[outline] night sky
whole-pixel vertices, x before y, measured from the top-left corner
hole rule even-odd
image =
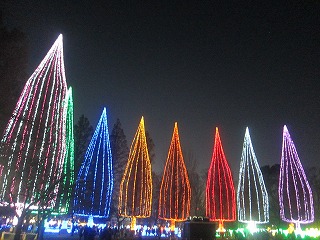
[[[10,28],[17,27],[26,33],[30,47],[29,51],[28,74],[32,73],[61,32],[64,37],[64,51],[67,83],[74,88],[75,122],[83,113],[95,128],[104,107],[107,107],[110,133],[116,118],[120,119],[130,146],[141,116],[145,116],[145,124],[155,144],[156,158],[153,167],[162,173],[172,135],[174,121],[178,122],[180,139],[185,159],[192,155],[199,163],[199,170],[208,168],[211,160],[215,127],[219,127],[222,143],[235,178],[237,179],[245,129],[249,127],[254,148],[260,165],[280,163],[283,125],[287,125],[304,167],[317,166],[320,158],[320,3],[316,1],[261,1],[235,1],[229,4],[224,1],[196,1],[192,4],[181,1],[106,1],[102,4],[97,1],[26,1],[22,4],[15,0],[9,0],[2,6],[5,25]]]

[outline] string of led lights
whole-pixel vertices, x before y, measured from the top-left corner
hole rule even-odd
[[[216,127],[215,140],[213,154],[210,166],[208,171],[208,175],[206,189],[206,215],[210,220],[215,221],[219,221],[222,226],[224,221],[236,221],[236,207],[235,192],[233,180],[231,171],[228,163],[224,153],[218,129]]]
[[[181,147],[180,142],[178,130],[178,125],[179,124],[175,123],[171,143],[169,149],[167,160],[165,166],[160,189],[159,208],[159,218],[166,220],[181,221],[185,220],[190,214],[191,193],[191,189],[187,170],[184,161]]]
[[[2,176],[3,172],[4,166],[0,164],[0,176]]]
[[[314,213],[313,198],[312,191],[303,168],[296,149],[293,141],[290,136],[288,129],[287,129],[286,124],[283,129],[283,135],[282,152],[280,169],[279,184],[279,192],[280,214],[282,220],[288,222],[295,223],[299,225],[301,223],[309,223],[314,221]]]
[[[104,108],[101,116],[91,140],[85,155],[84,160],[80,168],[77,178],[75,190],[74,207],[74,214],[79,216],[109,217],[110,212],[111,198],[113,190],[113,174],[112,157],[108,129],[106,109]]]
[[[60,35],[38,67],[27,81],[5,130],[4,135],[1,141],[1,150],[3,158],[8,161],[4,164],[4,173],[1,180],[0,200],[8,202],[31,202],[39,196],[43,190],[47,188],[57,180],[61,174],[65,151],[65,103],[67,88],[64,65],[62,35]],[[50,203],[53,207],[54,200]]]
[[[118,207],[120,216],[136,218],[145,218],[151,216],[152,198],[152,180],[151,163],[149,157],[146,138],[144,122],[144,118],[142,117],[132,143],[130,149],[128,160],[120,186],[119,199],[119,205]],[[133,228],[134,223],[132,223]]]
[[[268,195],[261,171],[253,148],[248,128],[246,128],[242,153],[241,158],[240,166],[238,187],[237,192],[237,199],[238,221],[241,222],[246,222],[265,223],[269,222],[269,204]]]
[[[61,213],[65,212],[69,213],[70,204],[72,196],[72,193],[74,185],[74,133],[73,128],[74,130],[73,111],[73,104],[72,89],[70,86],[67,93],[67,103],[66,108],[67,106],[66,125],[66,153],[64,162],[63,166],[62,177],[58,190],[56,205],[57,210]]]

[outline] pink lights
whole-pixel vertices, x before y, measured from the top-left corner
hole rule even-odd
[[[0,194],[1,201],[27,202],[31,202],[51,183],[56,181],[60,177],[65,153],[65,136],[66,94],[67,88],[64,67],[62,39],[62,35],[60,35],[38,67],[32,75],[27,81],[5,130],[4,135],[1,141],[2,154],[6,160],[3,164],[3,174],[0,180],[1,189]]]

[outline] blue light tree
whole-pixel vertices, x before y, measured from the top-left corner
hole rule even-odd
[[[85,157],[79,171],[76,183],[74,203],[74,214],[79,216],[100,217],[109,218],[111,199],[113,188],[113,176],[112,157],[109,138],[106,109],[104,108],[100,119],[92,138],[85,155]]]

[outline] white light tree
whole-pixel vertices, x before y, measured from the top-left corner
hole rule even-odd
[[[262,173],[259,166],[253,147],[250,136],[248,127],[247,126],[245,134],[240,166],[239,179],[237,193],[237,199],[238,221],[246,223],[265,223],[269,222],[269,205],[268,194],[265,185]]]

